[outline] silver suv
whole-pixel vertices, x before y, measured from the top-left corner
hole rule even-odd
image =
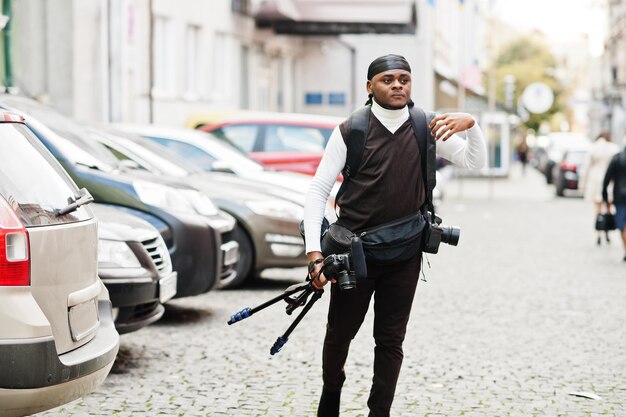
[[[20,416],[46,410],[71,401],[96,389],[109,373],[117,353],[120,340],[113,323],[108,292],[97,276],[97,222],[89,206],[90,196],[86,190],[79,190],[52,156],[25,125],[21,117],[0,111],[0,416]]]

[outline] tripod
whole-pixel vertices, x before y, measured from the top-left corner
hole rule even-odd
[[[227,325],[230,325],[239,322],[268,307],[282,300],[287,302],[286,313],[290,316],[299,306],[304,306],[302,311],[282,336],[278,337],[276,341],[270,350],[270,355],[276,355],[287,342],[289,336],[312,307],[315,302],[322,296],[324,290],[315,288],[310,281],[305,283],[289,287],[281,294],[256,307],[252,308],[247,307],[232,315]],[[313,295],[307,304],[307,299],[312,292]]]

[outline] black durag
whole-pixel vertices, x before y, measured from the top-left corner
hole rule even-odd
[[[380,73],[385,71],[398,69],[405,70],[411,72],[410,66],[406,59],[400,55],[388,54],[389,55],[382,56],[374,60],[369,66],[367,75],[367,79],[370,80],[376,75]]]

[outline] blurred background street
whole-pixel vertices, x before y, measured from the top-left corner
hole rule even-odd
[[[622,250],[615,234],[612,245],[596,247],[589,206],[579,197],[557,199],[538,173],[530,170],[524,177],[516,166],[508,179],[451,179],[447,186],[447,201],[441,212],[444,223],[462,228],[459,247],[442,246],[441,253],[428,257],[432,268],[425,267],[426,282],[420,281],[405,344],[405,360],[392,413],[396,416],[626,416],[626,354],[623,348],[626,334],[623,300],[626,284],[621,258]],[[156,324],[124,337],[113,373],[96,393],[44,415],[49,416],[117,415],[122,416],[314,416],[321,386],[321,349],[328,298],[327,293],[302,322],[280,353],[271,357],[269,349],[292,321],[280,303],[232,326],[225,325],[231,314],[246,306],[256,306],[281,292],[286,286],[301,281],[304,271],[286,274],[273,271],[260,283],[243,289],[217,292],[169,303],[165,317]],[[346,367],[348,378],[343,396],[342,414],[351,417],[366,416],[366,401],[370,384],[373,346],[371,311],[353,345]],[[574,394],[596,396],[595,400]]]

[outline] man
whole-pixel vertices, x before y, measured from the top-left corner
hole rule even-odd
[[[608,185],[613,181],[613,202],[615,206],[615,221],[617,229],[620,230],[624,246],[625,254],[623,260],[626,261],[626,148],[623,151],[614,155],[609,164],[604,177],[602,192],[602,199],[606,206],[608,212],[610,212],[610,207],[608,195]]]
[[[351,177],[337,204],[340,208],[338,223],[354,232],[389,222],[418,212],[426,202],[426,191],[422,175],[419,151],[409,116],[409,106],[413,105],[411,98],[411,70],[407,61],[399,55],[386,55],[376,59],[369,66],[366,84],[371,112],[365,150],[357,174]],[[323,388],[318,411],[318,417],[338,416],[341,389],[345,378],[344,367],[350,343],[357,332],[368,309],[370,298],[374,295],[374,329],[375,347],[374,376],[368,404],[371,417],[388,417],[391,407],[403,357],[402,344],[420,271],[421,253],[407,261],[384,267],[367,261],[368,279],[364,282],[359,282],[356,289],[342,291],[334,281],[332,286],[327,328],[323,351]],[[319,238],[325,205],[331,189],[346,160],[347,125],[344,121],[331,135],[322,160],[308,192],[305,205],[305,235],[310,274],[315,288],[321,288],[328,282],[320,272],[322,255]],[[472,116],[462,113],[452,113],[435,116],[429,127],[437,142],[437,154],[462,167],[480,169],[485,164],[486,152],[482,133]],[[467,141],[455,134],[463,131],[467,131]]]

